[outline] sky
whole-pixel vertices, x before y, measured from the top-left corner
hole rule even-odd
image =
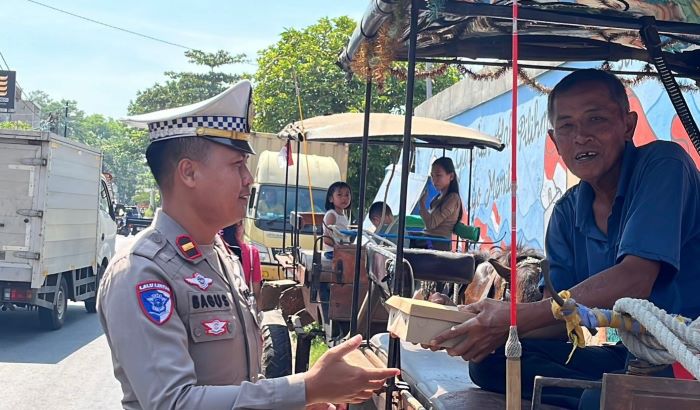
[[[135,99],[136,93],[164,80],[164,71],[192,71],[195,67],[189,63],[184,55],[185,49],[130,34],[90,22],[47,8],[26,0],[0,0],[0,52],[6,61],[0,60],[0,67],[17,71],[17,82],[24,91],[43,90],[56,100],[64,99],[77,100],[79,108],[89,114],[97,113],[117,118],[123,117],[131,100]],[[223,49],[233,54],[245,53],[254,60],[258,51],[277,42],[284,28],[304,28],[324,17],[348,16],[359,21],[370,0],[189,0],[36,0],[41,3],[111,25],[188,47],[209,52]],[[255,72],[255,64],[223,66],[226,72]]]

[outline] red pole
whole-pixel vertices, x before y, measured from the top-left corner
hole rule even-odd
[[[520,358],[522,354],[522,347],[518,337],[517,326],[517,254],[516,210],[517,206],[517,158],[518,124],[518,30],[518,0],[514,0],[512,7],[512,88],[511,152],[511,258],[510,265],[511,271],[510,326],[508,338],[505,345],[506,363],[506,410],[521,410],[521,365]]]
[[[513,21],[512,46],[512,108],[511,131],[511,253],[510,257],[511,277],[510,283],[511,291],[511,304],[510,306],[511,326],[517,326],[517,280],[516,257],[517,233],[516,229],[517,189],[517,148],[518,126],[518,33],[517,25],[518,15],[518,2],[515,0],[512,5]]]

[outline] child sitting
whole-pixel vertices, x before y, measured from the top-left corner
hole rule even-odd
[[[341,238],[328,227],[332,225],[338,230],[347,230],[349,227],[349,221],[345,212],[351,205],[352,195],[350,187],[346,182],[338,181],[332,184],[328,189],[326,197],[325,206],[326,212],[323,219],[323,233],[324,237],[323,241],[325,246],[324,258],[329,259],[333,259],[333,247],[335,243],[340,241]]]

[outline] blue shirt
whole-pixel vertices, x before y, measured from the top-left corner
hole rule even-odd
[[[692,318],[700,316],[700,173],[688,154],[675,142],[657,141],[641,147],[634,147],[632,143],[627,143],[623,153],[621,174],[608,225],[607,236],[597,227],[592,208],[595,193],[589,184],[582,181],[570,189],[555,205],[548,227],[546,239],[546,254],[550,261],[552,282],[557,291],[568,289],[590,277],[619,263],[627,254],[661,262],[661,270],[653,286],[649,300],[660,308]],[[630,279],[621,277],[615,279],[623,282]]]

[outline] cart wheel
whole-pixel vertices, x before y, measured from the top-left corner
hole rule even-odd
[[[267,379],[286,376],[292,374],[292,359],[291,342],[289,332],[286,326],[278,324],[267,324],[263,326],[263,340],[262,371]]]
[[[67,284],[65,278],[61,275],[57,285],[59,285],[54,295],[53,305],[53,309],[39,307],[38,311],[39,319],[41,327],[47,330],[57,330],[63,326],[67,309],[67,301],[68,297],[67,292]]]

